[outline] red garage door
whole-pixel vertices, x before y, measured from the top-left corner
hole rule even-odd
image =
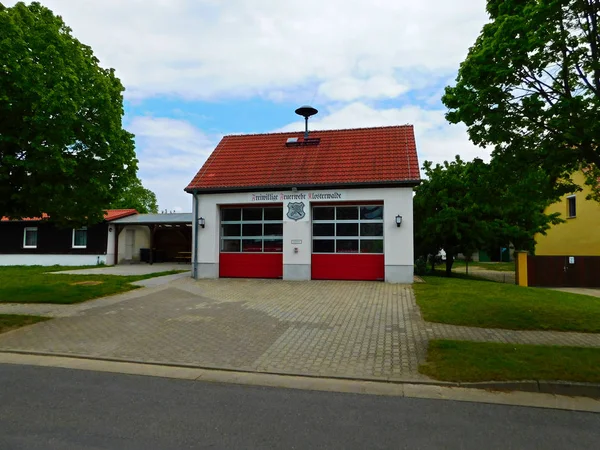
[[[313,206],[313,230],[312,279],[347,280],[384,280],[383,227],[383,204],[375,205],[361,205]]]
[[[221,212],[221,248],[219,268],[220,277],[261,278],[281,278],[283,274],[283,207],[279,205],[264,207],[222,207]]]

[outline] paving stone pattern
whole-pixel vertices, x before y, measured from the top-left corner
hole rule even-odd
[[[307,282],[290,282],[278,280],[204,280],[196,282],[187,278],[173,281],[166,285],[129,292],[125,294],[71,306],[35,305],[0,305],[0,312],[39,314],[42,308],[55,319],[0,335],[0,350],[24,351],[121,359],[149,362],[187,364],[206,367],[280,373],[370,379],[421,380],[426,378],[418,372],[418,365],[425,360],[428,339],[447,338],[463,340],[600,347],[600,335],[571,333],[494,330],[429,323],[422,320],[410,286],[370,282],[313,281]]]

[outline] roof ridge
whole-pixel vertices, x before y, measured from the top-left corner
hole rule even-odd
[[[328,132],[347,131],[375,130],[381,129],[396,128],[400,129],[403,128],[414,128],[414,124],[405,124],[401,125],[393,125],[370,127],[345,128],[329,129],[314,130],[309,130],[309,134],[316,133]],[[297,131],[266,132],[262,133],[251,133],[229,134],[222,136],[225,137],[256,136],[276,135],[293,134],[299,133],[303,134],[306,130],[299,130]]]

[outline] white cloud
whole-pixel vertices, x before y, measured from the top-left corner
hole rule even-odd
[[[351,77],[345,77],[338,80],[332,80],[322,83],[319,88],[319,94],[329,99],[348,102],[363,98],[375,99],[388,98],[394,98],[407,91],[408,87],[397,82],[395,78],[391,76],[374,76],[367,79],[359,79]]]
[[[114,67],[126,86],[129,98],[143,98],[161,95],[173,95],[189,99],[259,95],[269,97],[275,92],[317,84],[321,93],[328,98],[349,101],[366,98],[395,97],[415,84],[422,84],[436,74],[454,72],[485,21],[485,0],[438,0],[415,2],[411,0],[242,0],[47,0],[43,3],[62,16],[80,40],[93,48],[103,65]],[[397,80],[392,75],[399,70],[405,72],[418,71],[423,77]]]
[[[136,117],[127,125],[127,129],[136,135],[137,154],[139,161],[139,175],[145,187],[153,191],[157,196],[159,208],[181,211],[191,211],[191,196],[183,191],[210,154],[218,142],[221,136],[208,136],[187,121],[161,117],[146,117]]]

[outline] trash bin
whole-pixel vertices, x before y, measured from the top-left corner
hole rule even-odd
[[[141,248],[140,251],[140,261],[143,262],[149,263],[150,261],[150,249],[148,248]]]

